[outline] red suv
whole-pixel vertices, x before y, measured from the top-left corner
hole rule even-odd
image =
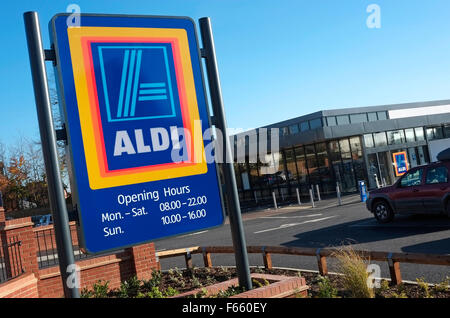
[[[417,167],[411,169],[400,178],[391,186],[370,191],[368,200],[366,202],[367,209],[372,212],[377,220],[381,223],[387,223],[392,221],[395,214],[414,213],[447,214],[450,218],[450,157],[438,155],[438,159],[443,161]],[[450,153],[450,148],[446,152]]]

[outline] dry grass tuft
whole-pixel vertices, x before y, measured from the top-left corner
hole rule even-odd
[[[341,248],[336,252],[334,254],[338,261],[338,271],[343,274],[344,274],[343,281],[344,288],[349,292],[351,297],[356,298],[373,298],[375,294],[373,289],[368,285],[369,274],[367,271],[367,267],[370,262],[354,251],[354,249],[350,246],[346,246]]]

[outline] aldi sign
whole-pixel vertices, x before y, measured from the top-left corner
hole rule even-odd
[[[407,172],[408,170],[408,162],[407,155],[406,151],[401,152],[393,153],[393,160],[396,176],[401,176]]]
[[[74,202],[79,213],[83,248],[88,252],[97,253],[221,225],[224,219],[216,163],[205,160],[205,149],[211,141],[202,139],[204,132],[210,127],[195,24],[188,18],[104,15],[81,15],[80,26],[67,26],[68,13],[54,16],[50,24],[51,36],[57,57],[56,64],[61,102],[65,125],[67,129],[71,184]]]

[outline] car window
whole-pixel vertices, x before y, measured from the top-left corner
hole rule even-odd
[[[432,184],[447,183],[448,181],[448,170],[446,166],[439,166],[437,167],[429,168],[427,172],[426,179],[426,184]]]
[[[423,169],[421,168],[416,170],[408,172],[401,180],[400,183],[401,187],[408,187],[417,186],[421,184]]]

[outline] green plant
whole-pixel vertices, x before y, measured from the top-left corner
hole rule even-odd
[[[168,272],[169,276],[168,277],[169,281],[173,282],[175,284],[181,288],[184,288],[185,286],[185,281],[184,281],[182,272],[177,268],[173,269],[170,269]]]
[[[208,275],[207,277],[206,275],[206,283],[207,285],[211,285],[215,283],[216,281],[214,277]]]
[[[374,290],[367,283],[369,276],[367,269],[367,265],[368,261],[366,261],[356,252],[350,247],[342,248],[336,252],[334,254],[338,261],[338,269],[343,275],[343,285],[349,292],[351,297],[356,298],[374,298]]]
[[[402,283],[398,285],[397,285],[396,289],[397,287],[397,289],[400,293],[404,293],[405,292],[406,294],[407,289],[406,285]]]
[[[450,282],[450,278],[448,275],[445,280],[440,283],[435,285],[434,288],[434,290],[436,293],[445,292],[449,291],[450,287],[449,289]]]
[[[198,277],[194,275],[192,275],[192,285],[195,289],[196,288],[202,287],[202,285]]]
[[[237,286],[229,286],[227,290],[221,291],[214,296],[216,298],[228,298],[235,295],[245,292],[247,290],[243,287]]]
[[[206,298],[208,296],[208,292],[207,292],[206,288],[202,288],[201,291],[196,294],[195,294],[191,297],[196,298]]]
[[[164,294],[166,297],[170,297],[174,296],[178,294],[178,291],[175,289],[169,286],[165,291]]]
[[[84,298],[104,298],[108,297],[109,289],[109,281],[106,281],[100,280],[93,284],[92,290],[84,289],[81,292],[81,297]]]
[[[189,295],[188,294],[187,298],[207,298],[208,294],[208,290],[207,292],[206,288],[202,288],[198,293]]]
[[[265,271],[264,267],[255,267],[254,269],[254,273],[258,273],[260,274],[265,273]]]
[[[86,288],[83,288],[80,293],[80,298],[91,298],[92,292]]]
[[[183,276],[183,274],[181,270],[177,267],[176,266],[173,272],[174,274],[180,278],[184,277]]]
[[[156,287],[152,287],[150,291],[146,293],[146,298],[164,298],[164,294],[160,291],[158,287],[154,286]]]
[[[422,276],[421,278],[417,278],[416,281],[420,290],[424,293],[424,297],[427,298],[432,298],[431,294],[430,293],[429,284],[425,282],[424,278]]]
[[[135,297],[137,296],[142,282],[135,276],[121,283],[119,291],[119,297],[126,298],[131,297]]]
[[[153,287],[158,287],[161,285],[162,279],[162,275],[161,271],[155,270],[154,271],[153,269],[151,278],[147,281],[143,281],[142,284],[142,288],[146,290],[150,290]]]
[[[319,291],[317,296],[320,298],[336,298],[338,295],[338,291],[333,285],[328,277],[324,277],[319,275],[318,280]]]
[[[257,279],[253,278],[252,281],[253,287],[255,288],[259,288],[264,286],[268,286],[270,283],[265,279]]]
[[[380,281],[380,283],[379,287],[375,289],[375,294],[378,296],[384,296],[384,294],[388,292],[390,288],[389,283],[388,281],[383,279],[383,280]]]
[[[253,278],[252,281],[253,288],[258,288],[263,287],[263,284],[258,280]]]
[[[170,287],[169,286],[167,290],[163,291],[162,291],[156,286],[152,287],[151,287],[149,291],[145,292],[145,293],[140,291],[137,293],[136,298],[164,298],[174,296],[178,294],[178,291]]]
[[[408,298],[405,292],[402,292],[398,293],[394,292],[390,294],[390,297],[393,298]]]
[[[228,268],[224,266],[220,266],[219,268],[222,274],[228,278],[231,278],[232,274],[229,269],[230,268]]]

